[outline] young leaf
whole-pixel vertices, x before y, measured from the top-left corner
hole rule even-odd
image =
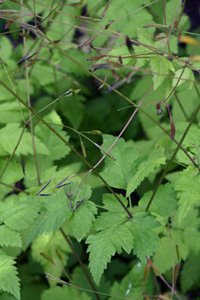
[[[12,257],[8,256],[3,250],[0,250],[0,289],[4,291],[9,293],[17,298],[17,300],[20,300],[19,280],[19,279],[17,276],[17,274],[16,267],[12,266],[16,263],[15,262]]]

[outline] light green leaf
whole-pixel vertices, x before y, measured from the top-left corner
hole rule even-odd
[[[6,102],[1,104],[0,105],[0,123],[5,123],[7,124],[9,119],[9,123],[14,123],[21,122],[22,120],[22,116],[19,105],[17,102]],[[25,117],[26,118],[28,118],[28,115],[27,110],[23,105],[22,110]]]
[[[118,212],[124,212],[124,208],[122,206],[117,200],[113,194],[109,194],[105,193],[107,194],[103,194],[103,198],[102,200],[103,204],[103,208],[109,211],[113,212],[113,214],[117,213]],[[119,194],[118,196],[121,201],[124,205],[126,208],[128,203],[128,202],[126,198]]]
[[[0,289],[13,295],[19,300],[20,300],[19,281],[19,277],[18,279],[17,274],[16,267],[12,266],[16,263],[15,262],[12,257],[8,256],[3,250],[0,250]]]
[[[172,188],[171,184],[168,183],[164,185],[160,185],[151,205],[149,209],[150,212],[154,212],[162,216],[172,216],[177,207],[176,193],[175,192]],[[152,193],[153,192],[149,191],[143,196],[139,202],[139,206],[144,209],[145,209],[151,197]]]
[[[84,117],[85,112],[84,109],[84,104],[85,98],[81,95],[77,95],[74,97],[70,96],[68,97],[64,97],[64,99],[63,100],[59,102],[60,110],[61,108],[62,115],[67,118],[73,127],[73,128],[78,129]]]
[[[173,229],[170,234],[171,234],[171,239],[169,236],[165,236],[161,238],[160,244],[154,256],[154,262],[156,266],[161,273],[164,273],[172,268],[174,264],[180,263],[179,262],[177,257],[176,246],[177,244],[178,246],[180,258],[181,259],[185,260],[187,258],[188,254],[188,247],[183,240],[183,233],[179,230],[177,230]]]
[[[149,213],[136,213],[138,214],[133,214],[133,217],[131,225],[131,230],[133,235],[134,241],[134,247],[133,251],[136,256],[143,262],[146,260],[146,256],[148,257],[152,256],[155,252],[159,245],[159,240],[158,236],[154,231],[155,228],[159,226],[159,225],[153,216],[152,215],[151,217]]]
[[[87,252],[90,252],[89,259],[89,267],[95,281],[97,285],[99,285],[102,274],[107,267],[107,263],[111,261],[111,257],[117,252],[119,255],[123,249],[129,254],[133,247],[133,237],[130,231],[127,226],[125,224],[121,225],[112,227],[100,232],[95,235],[91,235],[87,238],[86,243],[89,244]]]
[[[12,195],[10,197],[0,204],[0,218],[1,222],[3,222],[10,228],[14,230],[21,230],[26,228],[30,226],[33,222],[33,220],[37,218],[40,205],[37,196],[19,194],[18,196]]]
[[[186,82],[188,82],[188,81],[185,81],[188,80],[189,80],[189,84],[189,89],[192,89],[195,80],[193,72],[190,68],[185,68],[184,73],[183,70],[184,69],[177,70],[175,73],[175,77],[177,77],[173,79],[172,87],[175,87],[176,85],[178,86],[177,87]],[[179,82],[178,81],[178,80],[180,77],[181,75],[181,78]],[[177,81],[178,83],[178,85],[177,85]],[[181,73],[183,72],[183,74]],[[185,80],[183,79],[187,79]]]
[[[71,231],[74,236],[79,242],[84,238],[91,228],[93,223],[95,219],[94,213],[95,214],[97,213],[97,209],[94,203],[90,201],[86,200],[74,211],[74,212],[71,218],[70,219],[69,224]]]
[[[127,297],[127,299],[143,299],[142,294],[144,289],[147,294],[153,294],[153,287],[150,276],[147,276],[144,287],[143,282],[146,264],[146,263],[137,262],[133,267],[129,273],[123,278],[121,282],[119,282],[115,281],[110,291],[110,295],[115,295],[119,297]],[[108,299],[110,300],[114,300],[117,298],[112,296]]]
[[[63,272],[63,267],[66,266],[68,259],[68,255],[71,251],[71,250],[68,245],[60,231],[58,231],[54,234],[50,233],[48,234],[44,234],[40,236],[35,240],[33,242],[31,247],[32,249],[32,256],[34,260],[35,261],[39,262],[43,267],[45,272],[47,272],[59,278]],[[49,257],[54,263],[51,262],[39,253],[43,253]],[[55,281],[49,280],[50,285],[55,285],[56,283]],[[58,256],[57,251],[59,251],[59,254],[62,258],[62,262]]]
[[[70,148],[65,145],[63,141],[58,138],[51,130],[44,125],[40,124],[35,127],[35,133],[38,138],[45,144],[48,149],[49,152],[48,159],[56,160],[60,159],[64,157],[70,152]],[[62,125],[61,119],[59,115],[54,111],[53,111],[47,115],[44,119],[49,123],[53,123],[57,124]],[[62,127],[60,126],[51,125],[51,127],[55,129],[67,142],[70,138],[66,137],[66,133],[62,131]]]
[[[180,224],[189,212],[194,206],[199,206],[200,183],[200,179],[199,175],[198,170],[193,167],[189,168],[188,166],[188,168],[181,172],[179,172],[179,176],[173,185],[175,190],[177,191],[177,197],[179,200],[178,205],[179,203],[178,216],[178,218]]]
[[[11,155],[17,143],[22,132],[22,127],[20,127],[20,124],[14,123],[8,123],[6,126],[0,129],[0,138],[1,142],[0,147],[0,155],[4,156]],[[26,131],[23,135],[22,139],[15,153],[17,155],[24,154],[22,155],[33,154],[33,150],[31,133]],[[40,154],[49,155],[49,151],[47,147],[35,136],[35,145],[37,153]]]
[[[154,86],[154,90],[156,90],[159,86],[165,79],[166,77],[163,75],[169,75],[170,73],[170,71],[175,72],[175,69],[171,61],[163,56],[155,55],[153,55],[150,60],[150,64],[152,72],[155,73],[153,77]]]
[[[166,159],[164,155],[160,152],[156,150],[154,151],[152,151],[149,156],[145,157],[142,162],[138,165],[137,170],[134,175],[130,178],[128,183],[127,192],[126,196],[128,196],[138,187],[141,182],[153,172],[154,172],[156,168],[157,168],[161,165],[165,164]]]
[[[126,189],[127,187],[128,182],[129,178],[134,171],[135,171],[134,167],[134,163],[135,161],[138,157],[138,151],[136,150],[122,139],[119,139],[114,147],[110,152],[115,159],[115,161],[108,157],[105,160],[105,167],[102,173],[101,174],[110,186],[117,188]],[[107,151],[112,144],[115,140],[116,138],[112,136],[108,135],[103,135],[104,141],[102,147],[104,149]]]
[[[35,239],[40,235],[50,233],[48,232],[52,232],[54,233],[58,230],[60,226],[64,224],[67,219],[69,219],[72,213],[66,196],[62,193],[57,193],[57,194],[50,196],[42,197],[42,207],[40,216],[38,218],[31,227],[29,235],[27,239],[27,243],[31,242]]]
[[[181,275],[181,286],[184,293],[188,292],[186,291],[191,291],[192,287],[195,283],[199,283],[200,277],[200,267],[199,269],[200,263],[200,253],[196,254],[197,255],[192,254],[186,262],[184,263],[183,268]]]
[[[22,243],[21,238],[18,232],[15,231],[11,229],[5,225],[1,225],[0,228],[0,245],[3,246],[21,247],[22,247]]]
[[[9,163],[1,179],[3,182],[8,183],[12,183],[20,181],[24,176],[23,171],[22,164],[13,158]],[[8,161],[8,158],[6,159],[1,158],[0,163],[0,175],[6,166]]]
[[[62,300],[66,299],[81,300],[91,300],[91,298],[84,292],[80,292],[78,289],[66,286],[61,287],[57,286],[58,287],[53,287],[47,290],[42,293],[41,300]]]

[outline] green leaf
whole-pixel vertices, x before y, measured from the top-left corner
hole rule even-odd
[[[101,277],[103,273],[107,266],[107,263],[111,261],[111,257],[117,252],[119,254],[121,253],[123,248],[129,254],[133,247],[133,237],[126,223],[120,225],[112,227],[100,232],[95,235],[91,235],[87,238],[86,243],[91,245],[88,246],[87,252],[90,252],[89,259],[89,267],[93,276],[95,283],[99,285]]]
[[[50,233],[48,234],[44,234],[40,236],[33,242],[31,247],[32,249],[32,256],[34,260],[35,261],[39,262],[43,267],[44,271],[54,275],[55,276],[59,278],[62,275],[63,271],[63,267],[66,266],[68,259],[68,255],[71,251],[71,249],[68,245],[60,231],[58,231],[54,234]],[[39,253],[43,253],[53,261],[54,263],[51,262]],[[50,285],[56,285],[56,282],[54,281],[49,280]],[[59,258],[58,253],[58,251],[61,258],[62,259]]]
[[[4,291],[5,292],[7,292],[14,296],[19,300],[20,300],[19,281],[19,277],[18,279],[17,274],[16,267],[12,266],[16,263],[15,262],[12,257],[8,256],[3,250],[0,250],[0,289]]]
[[[200,250],[200,231],[199,233],[200,220],[198,210],[197,208],[191,208],[184,219],[183,219],[181,223],[179,221],[179,216],[180,215],[176,214],[173,222],[175,228],[180,228],[182,231],[183,229],[183,238],[186,245],[188,245],[190,252],[194,254],[195,256]]]
[[[0,228],[0,245],[3,246],[21,247],[22,245],[22,243],[20,235],[15,231],[11,229],[5,225],[1,225]]]
[[[177,85],[177,87],[183,84],[184,83],[188,82],[183,79],[188,79],[189,81],[189,86],[189,90],[191,90],[194,84],[195,79],[194,76],[193,71],[189,68],[185,68],[184,73],[183,70],[184,69],[177,70],[175,73],[175,77],[177,77],[173,79],[173,82],[172,87],[175,87]],[[178,80],[180,77],[181,76],[181,78],[179,82],[178,81]],[[178,86],[177,83],[177,81],[178,82]],[[183,74],[181,73],[183,72]],[[182,74],[182,76],[180,75]]]
[[[165,79],[166,77],[163,75],[169,75],[170,73],[170,71],[175,72],[175,69],[171,61],[163,56],[155,55],[153,55],[150,60],[150,64],[152,72],[156,74],[154,75],[153,78],[154,86],[154,90],[156,90],[159,86]],[[159,73],[157,74],[155,73]]]
[[[177,207],[176,193],[175,192],[172,188],[172,184],[168,183],[164,185],[160,185],[158,189],[151,205],[149,209],[149,211],[157,214],[163,216],[173,216],[173,212],[176,211]],[[152,193],[153,192],[149,191],[143,196],[139,202],[139,207],[145,209],[151,197]]]
[[[19,106],[20,105],[16,102],[7,102],[5,103],[0,104],[0,123],[5,123],[7,124],[9,119],[10,124],[11,123],[14,123],[21,122],[22,118],[22,115]],[[25,118],[29,118],[28,117],[27,109],[24,107],[22,107],[23,115],[24,113]]]
[[[38,218],[31,227],[29,235],[27,239],[27,243],[31,242],[35,239],[40,235],[45,234],[51,232],[55,233],[59,228],[59,227],[65,223],[65,221],[69,219],[72,213],[66,196],[62,193],[57,193],[57,194],[50,196],[42,197],[42,207],[40,215]]]
[[[128,183],[127,192],[126,196],[128,196],[138,187],[141,182],[153,172],[154,172],[156,168],[157,168],[161,165],[165,164],[166,159],[164,155],[160,152],[157,150],[153,151],[152,151],[149,156],[143,158],[143,161],[139,164],[135,173],[129,180]]]
[[[103,194],[103,198],[102,200],[103,204],[103,208],[109,211],[113,212],[113,214],[120,212],[125,212],[123,207],[122,206],[117,200],[113,194],[111,194],[105,193],[107,194]],[[118,196],[121,201],[124,205],[126,207],[128,203],[127,199],[121,195],[119,194]]]
[[[65,145],[63,141],[58,138],[52,131],[43,124],[40,124],[35,127],[35,133],[38,138],[45,144],[48,149],[49,153],[50,152],[47,159],[57,160],[62,158],[66,156],[70,152],[70,148]],[[54,124],[62,125],[61,119],[59,115],[54,111],[50,113],[44,118],[46,122],[50,123],[51,126],[53,128],[67,141],[70,139],[66,137],[66,133],[62,131],[62,127],[53,125],[51,123],[56,123]]]
[[[191,290],[193,285],[196,283],[200,284],[199,283],[200,277],[200,267],[199,269],[200,261],[200,253],[196,254],[197,255],[192,254],[188,259],[183,266],[183,269],[181,275],[181,286],[184,293]]]
[[[174,183],[174,188],[177,192],[177,197],[179,200],[178,205],[179,203],[178,215],[178,219],[180,224],[182,221],[193,207],[195,206],[199,206],[200,183],[200,179],[198,171],[193,167],[189,168],[188,166],[188,168],[181,172],[179,172],[179,176],[175,182]]]
[[[159,245],[159,238],[157,234],[155,233],[154,229],[159,226],[159,225],[153,216],[152,215],[151,217],[149,213],[138,213],[133,215],[131,230],[133,235],[134,241],[134,247],[133,251],[136,256],[143,262],[146,260],[146,256],[148,257],[152,256],[155,252]]]
[[[13,158],[9,163],[1,179],[3,182],[8,183],[12,183],[20,181],[24,176],[23,171],[22,164]],[[0,175],[6,166],[8,161],[8,158],[6,159],[1,158],[0,163]]]
[[[144,287],[143,282],[146,264],[145,263],[137,262],[133,267],[129,273],[123,278],[121,282],[119,282],[115,281],[110,291],[110,295],[114,295],[109,298],[109,300],[113,300],[117,298],[115,296],[119,297],[124,297],[124,296],[128,299],[143,299],[143,298],[142,294],[145,289],[145,294],[153,294],[153,291],[151,279],[149,275],[147,276]]]
[[[74,212],[71,218],[70,217],[69,225],[72,233],[79,243],[83,238],[84,238],[91,228],[93,223],[95,219],[94,213],[95,214],[97,213],[97,209],[94,203],[90,201],[87,200],[79,206]]]
[[[165,236],[161,238],[159,247],[156,252],[154,256],[154,262],[156,266],[161,273],[164,273],[172,268],[175,264],[179,263],[176,252],[176,245],[178,245],[180,259],[186,260],[186,259],[188,255],[188,247],[185,243],[183,239],[183,233],[179,230],[172,229],[174,230],[170,232],[171,236],[171,239],[169,236]],[[168,234],[167,232],[166,235]]]
[[[21,230],[26,228],[30,226],[37,217],[40,206],[38,199],[38,197],[30,195],[19,194],[19,196],[12,195],[3,202],[0,205],[0,218],[1,222],[2,222],[10,228],[14,230]]]
[[[115,159],[115,161],[108,157],[105,160],[105,166],[104,170],[101,174],[110,186],[117,188],[126,189],[127,187],[128,182],[129,178],[133,172],[134,170],[134,163],[135,161],[138,157],[138,151],[136,150],[122,139],[119,139],[114,147],[110,152]],[[107,151],[112,144],[115,140],[116,138],[112,136],[108,135],[103,135],[104,141],[102,147],[104,149]]]
[[[53,287],[43,292],[41,296],[41,300],[62,300],[66,299],[81,300],[91,300],[91,299],[85,292],[81,292],[77,289],[72,287],[65,286],[61,287],[57,286],[58,287]]]
[[[20,127],[20,124],[14,123],[8,123],[6,126],[0,129],[0,138],[1,142],[0,147],[0,155],[3,156],[11,155],[18,141],[22,131],[22,127]],[[22,139],[15,153],[17,155],[24,154],[22,155],[33,154],[33,150],[31,133],[30,133],[26,131],[23,135]],[[40,154],[49,155],[49,151],[47,147],[36,137],[34,139],[37,153]]]
[[[73,128],[78,129],[84,117],[85,112],[83,103],[85,99],[82,95],[77,95],[74,97],[70,96],[68,97],[64,97],[64,99],[63,100],[59,102],[59,105],[62,115],[67,118],[73,127]]]

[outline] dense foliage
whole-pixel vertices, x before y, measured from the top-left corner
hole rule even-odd
[[[200,104],[199,77],[200,61],[198,32],[190,32],[190,20],[184,12],[185,0],[137,0],[79,1],[18,1],[1,1],[0,72],[0,223],[0,300],[29,299],[54,300],[127,299],[197,299],[200,286],[200,234],[199,230],[200,182]]]

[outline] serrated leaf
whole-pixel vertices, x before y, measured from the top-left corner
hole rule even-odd
[[[81,292],[77,289],[71,287],[65,286],[61,287],[57,286],[58,287],[53,287],[43,292],[41,296],[41,300],[61,300],[65,299],[82,300],[91,300],[91,299],[86,293],[82,292]]]
[[[129,254],[133,247],[133,237],[130,231],[127,226],[123,224],[123,225],[116,226],[112,227],[100,232],[95,235],[91,235],[87,238],[86,243],[91,245],[88,246],[87,252],[90,252],[89,259],[89,267],[93,276],[95,282],[98,286],[102,275],[107,266],[107,263],[111,261],[111,257],[116,253],[120,254],[123,248]]]
[[[154,86],[154,90],[156,90],[163,81],[164,81],[166,77],[163,75],[169,75],[170,71],[175,72],[175,69],[171,61],[163,56],[155,55],[151,57],[150,62],[151,69],[153,73],[155,73],[162,74],[160,75],[155,74],[153,77]]]
[[[12,257],[8,256],[3,250],[0,250],[0,289],[13,295],[19,300],[20,300],[19,282],[19,278],[17,277],[17,273],[15,265],[14,267],[15,262]]]
[[[105,193],[107,194],[103,194],[102,203],[103,201],[103,208],[109,211],[113,212],[113,214],[121,212],[124,212],[124,208],[122,206],[117,200],[114,196],[113,194],[109,194]],[[127,199],[121,195],[118,195],[119,198],[124,205],[126,207],[128,203]]]
[[[133,220],[131,230],[133,235],[134,241],[134,247],[133,251],[136,256],[143,262],[146,260],[146,256],[148,257],[152,256],[155,252],[159,245],[159,239],[158,235],[154,232],[154,229],[160,225],[157,222],[154,217],[150,216],[150,214],[148,213],[138,213],[133,215]]]
[[[86,200],[86,202],[82,203],[74,212],[72,216],[69,221],[69,225],[72,233],[74,236],[78,241],[79,242],[84,238],[91,228],[93,221],[94,223],[95,217],[94,215],[98,212],[97,211],[96,205],[93,202]]]
[[[0,204],[0,220],[10,228],[14,230],[21,230],[26,228],[30,226],[33,222],[33,220],[37,218],[40,205],[38,200],[36,196],[19,194],[21,195],[18,196],[12,195],[10,197]]]
[[[21,237],[20,237],[19,233],[11,229],[5,225],[1,225],[0,228],[0,246],[8,246],[17,247],[21,247],[22,245]]]
[[[153,153],[147,157],[146,157],[142,160],[144,161],[140,163],[134,175],[129,179],[128,183],[127,192],[126,196],[128,197],[139,185],[141,182],[153,172],[154,172],[156,168],[157,168],[161,165],[165,164],[166,159],[164,155],[163,157],[160,152],[156,151],[153,151]]]
[[[174,190],[172,189],[172,185],[168,183],[164,185],[160,185],[151,205],[149,209],[150,212],[154,212],[162,216],[172,216],[174,211],[177,209],[177,205],[176,194]],[[149,191],[143,196],[139,202],[139,206],[144,209],[145,209],[151,197],[152,193],[153,192]]]
[[[134,149],[127,143],[121,138],[122,139],[119,139],[114,147],[110,152],[115,159],[115,161],[114,161],[107,157],[105,160],[105,167],[102,173],[101,174],[108,184],[116,188],[126,189],[128,182],[129,177],[130,177],[133,172],[134,168],[134,162],[138,157],[138,151]],[[115,137],[108,135],[104,135],[103,138],[104,138],[104,142],[102,146],[106,151],[107,151],[114,141],[115,141]]]
[[[64,224],[67,219],[69,219],[72,213],[66,196],[61,193],[60,193],[50,196],[46,196],[42,197],[42,207],[40,215],[38,218],[31,227],[29,235],[27,239],[27,244],[35,239],[40,235],[50,233],[48,232],[52,232],[54,233],[58,230],[60,226]]]
[[[179,172],[179,176],[173,185],[175,190],[177,191],[177,197],[179,200],[178,205],[179,203],[178,216],[178,218],[180,224],[189,212],[194,206],[199,206],[200,183],[200,179],[199,175],[198,170],[197,170],[193,168],[188,168],[183,171]]]

